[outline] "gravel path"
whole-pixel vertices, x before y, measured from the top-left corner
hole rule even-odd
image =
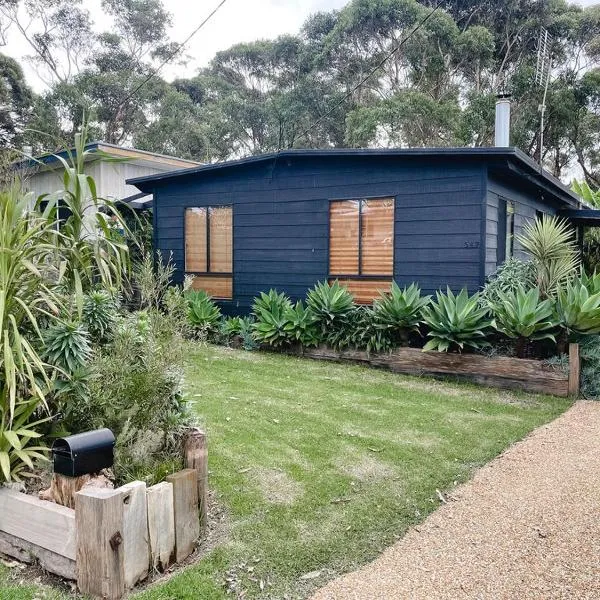
[[[355,572],[339,578],[317,592],[313,600],[425,599],[429,600],[490,599],[499,600],[600,599],[600,403],[581,401],[552,423],[540,428],[476,473],[472,480],[454,490],[446,503],[372,563]]]

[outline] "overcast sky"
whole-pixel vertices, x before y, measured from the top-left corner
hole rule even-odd
[[[207,64],[217,51],[225,49],[237,42],[248,41],[264,38],[272,38],[284,33],[296,33],[309,15],[318,11],[339,8],[347,4],[349,0],[228,0],[220,10],[192,40],[186,50],[189,60],[185,67],[166,67],[163,75],[170,79],[175,76],[192,76],[198,68]],[[170,34],[174,41],[181,41],[187,37],[210,12],[218,4],[218,0],[198,0],[194,2],[187,0],[163,0],[165,6],[173,14],[173,26]],[[4,52],[21,60],[28,52],[27,46],[20,40],[17,34],[8,35],[8,45],[0,48],[0,52]],[[100,8],[100,0],[84,0],[85,6],[89,9],[93,19],[99,27],[108,26]],[[44,87],[31,68],[24,64],[28,82],[39,91]],[[579,0],[579,4],[586,6],[599,3],[600,0]]]

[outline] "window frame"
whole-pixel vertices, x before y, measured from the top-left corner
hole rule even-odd
[[[328,276],[329,280],[341,279],[352,280],[376,280],[393,281],[395,264],[395,230],[396,196],[370,196],[343,198],[333,198],[328,200],[328,235],[327,240]],[[363,274],[363,258],[362,254],[363,246],[363,237],[362,233],[363,221],[363,202],[389,200],[393,203],[392,224],[392,265],[391,274]],[[358,273],[331,273],[331,205],[336,202],[358,202]]]
[[[234,257],[234,204],[218,204],[220,205],[188,206],[184,207],[183,212],[183,257],[184,273],[187,275],[219,279],[231,278],[231,282],[232,293],[230,297],[223,297],[213,296],[217,300],[233,301],[233,289]],[[216,272],[210,271],[210,213],[211,209],[218,209],[221,208],[231,208],[231,249],[232,259],[231,257],[232,269],[230,272]],[[195,209],[206,209],[206,271],[192,271],[187,269],[187,258],[186,217],[187,211]]]

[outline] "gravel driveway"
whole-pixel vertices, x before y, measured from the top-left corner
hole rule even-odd
[[[600,599],[600,403],[581,401],[552,423],[540,428],[476,473],[472,480],[452,491],[447,502],[372,563],[355,572],[337,579],[316,593],[313,600],[390,599],[495,599],[540,599]]]

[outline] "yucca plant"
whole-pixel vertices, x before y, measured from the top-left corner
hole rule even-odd
[[[255,339],[260,343],[269,345],[275,347],[280,347],[290,341],[290,336],[286,328],[288,321],[288,313],[292,308],[291,302],[287,296],[272,289],[267,293],[262,292],[255,300],[253,306],[253,311],[256,321],[252,326]]]
[[[373,303],[372,319],[374,326],[384,330],[392,345],[398,345],[403,346],[408,345],[409,336],[410,332],[419,332],[419,326],[422,322],[422,309],[431,302],[431,296],[421,296],[421,291],[418,285],[414,284],[400,289],[396,282],[393,282],[389,293],[384,293]]]
[[[217,330],[221,316],[221,310],[214,302],[210,296],[204,290],[191,290],[186,293],[186,298],[188,305],[188,318],[190,325],[196,329],[197,333],[205,335],[213,333]]]
[[[516,340],[516,352],[518,357],[523,358],[527,345],[531,341],[537,341],[545,339],[549,339],[555,342],[558,323],[555,314],[553,302],[548,299],[544,300],[540,299],[540,292],[538,288],[527,289],[519,288],[510,292],[498,292],[496,300],[490,303],[493,316],[492,324],[494,328],[508,337]]]
[[[578,251],[573,237],[573,233],[567,221],[550,215],[544,215],[543,218],[526,224],[522,235],[517,236],[517,239],[526,252],[531,256],[536,268],[536,283],[543,298],[554,297],[560,286],[570,279],[576,276],[580,264]]]
[[[302,301],[298,301],[295,305],[285,311],[286,324],[284,326],[284,330],[291,341],[295,341],[307,347],[318,345],[320,339],[316,325],[317,319],[313,312],[305,306]]]
[[[346,326],[348,318],[355,308],[353,296],[346,287],[342,285],[337,280],[332,283],[319,282],[308,292],[306,301],[307,307],[315,316],[320,338],[324,341],[331,343],[333,338],[339,335],[342,329]]]
[[[589,280],[582,278],[568,283],[559,291],[557,303],[557,312],[560,323],[568,335],[581,334],[587,335],[600,333],[600,291],[591,294],[589,287]]]
[[[436,295],[436,300],[422,310],[423,319],[429,329],[428,335],[431,339],[424,347],[424,351],[436,350],[442,352],[453,350],[461,351],[468,347],[476,349],[488,346],[489,342],[485,339],[491,324],[487,308],[481,306],[479,294],[470,296],[465,288],[457,296],[448,288],[446,294],[438,291]]]

